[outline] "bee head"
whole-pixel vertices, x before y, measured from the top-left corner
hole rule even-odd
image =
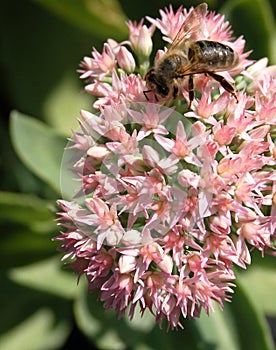
[[[150,91],[152,91],[159,96],[163,97],[167,97],[169,93],[169,88],[165,82],[163,81],[158,80],[154,71],[154,69],[152,69],[146,74],[145,78],[147,85],[150,89]]]

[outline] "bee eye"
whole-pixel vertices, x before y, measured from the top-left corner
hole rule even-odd
[[[166,96],[169,94],[169,88],[167,86],[163,86],[159,84],[158,85],[158,91],[161,95]]]
[[[154,73],[151,73],[148,77],[148,81],[152,83],[155,83],[156,81]]]

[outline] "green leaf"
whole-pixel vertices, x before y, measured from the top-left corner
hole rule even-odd
[[[46,96],[43,106],[43,110],[45,117],[45,121],[56,130],[62,132],[65,136],[70,136],[70,130],[78,128],[79,126],[77,119],[79,118],[81,109],[87,110],[91,109],[91,107],[95,98],[81,90],[79,82],[76,78],[76,74],[72,68],[72,72],[70,71],[65,72],[61,78]]]
[[[242,287],[254,302],[261,311],[267,315],[276,317],[276,301],[275,294],[276,288],[275,257],[267,255],[261,257],[259,253],[257,255],[256,253],[252,255],[252,265],[245,271],[241,270],[238,274],[239,279],[239,283],[242,284]]]
[[[14,148],[22,161],[29,169],[53,188],[56,192],[60,192],[60,166],[63,154],[64,148],[66,144],[66,140],[49,127],[36,119],[29,117],[14,110],[11,114],[11,136]]]
[[[23,322],[7,332],[0,337],[0,349],[13,350],[18,349],[22,350],[53,349],[57,349],[64,341],[65,336],[68,334],[68,327],[64,322],[54,326],[54,314],[48,309],[44,308],[36,311]]]
[[[55,258],[48,259],[34,263],[30,265],[15,268],[10,270],[8,274],[11,280],[21,285],[37,290],[59,296],[66,299],[70,299],[74,297],[77,291],[77,276],[71,273],[67,273],[61,270],[61,264],[60,260],[55,257]]]
[[[33,262],[33,261],[51,256],[55,253],[56,245],[52,241],[52,237],[57,234],[57,227],[54,221],[55,218],[50,209],[50,203],[31,195],[27,195],[5,192],[0,192],[0,230],[1,234],[0,257],[0,264],[1,268],[15,266]]]
[[[200,344],[202,347],[202,349],[212,349],[235,350],[239,350],[240,348],[237,333],[235,326],[232,321],[231,309],[231,305],[227,305],[222,312],[217,305],[215,308],[213,313],[212,311],[208,317],[205,312],[201,312],[200,318],[190,322],[191,323],[190,327],[191,327],[194,334],[198,340],[198,348],[201,349]]]
[[[35,2],[39,3],[48,8],[52,11],[68,21],[93,34],[97,33],[100,36],[105,39],[111,36],[115,39],[120,40],[126,39],[127,33],[127,28],[125,24],[126,18],[122,10],[118,1],[114,0],[95,0],[91,1],[87,0],[35,0]]]
[[[268,324],[265,319],[264,313],[260,311],[258,305],[252,297],[243,287],[243,284],[240,280],[242,279],[237,279],[237,289],[235,294],[233,300],[231,307],[233,311],[233,319],[235,323],[235,328],[238,332],[241,349],[261,350],[275,350],[273,340]]]
[[[259,59],[265,56],[271,58],[274,54],[274,50],[273,46],[276,42],[273,38],[275,33],[275,24],[272,10],[268,1],[264,0],[232,0],[226,2],[221,9],[221,12],[225,13],[227,18],[233,27],[235,36],[243,35],[247,43],[247,50],[253,50],[253,51],[249,58]]]
[[[67,337],[70,330],[72,301],[67,299],[61,298],[51,294],[38,291],[26,286],[20,285],[10,280],[7,275],[1,271],[0,277],[1,293],[1,307],[0,330],[0,349],[35,349],[54,350],[59,349]],[[46,275],[42,276],[47,279]]]
[[[211,313],[208,318],[205,313],[201,314],[200,318],[194,321],[199,333],[198,338],[204,339],[204,342],[211,344],[209,349],[214,349],[233,350],[237,349],[266,350],[274,350],[272,335],[264,314],[260,309],[258,302],[255,298],[250,288],[244,289],[247,280],[243,281],[248,271],[244,271],[242,274],[238,273],[233,299],[231,303],[224,303],[224,310],[218,310],[217,306],[214,313]],[[275,298],[275,287],[272,292],[274,296],[269,302],[274,302]],[[256,268],[256,265],[252,267],[252,270]],[[255,288],[252,284],[251,288]]]
[[[79,107],[87,108],[93,104],[91,95],[84,93],[83,89],[84,85],[76,71],[82,58],[90,54],[92,46],[96,46],[100,51],[103,43],[97,36],[97,31],[92,35],[71,24],[66,22],[46,8],[29,0],[11,1],[1,1],[0,22],[1,61],[2,68],[5,72],[5,83],[0,86],[3,111],[11,106],[15,109],[30,115],[36,116],[41,120],[47,121],[48,125],[56,126],[68,135],[70,129],[76,124],[75,119],[79,114]],[[17,63],[20,52],[20,64]],[[21,38],[28,38],[26,41]]]
[[[22,225],[28,226],[31,230],[35,230],[40,233],[49,232],[56,226],[53,221],[54,217],[49,208],[50,202],[31,195],[7,192],[0,192],[0,222],[2,223],[6,222],[12,224],[12,222]]]

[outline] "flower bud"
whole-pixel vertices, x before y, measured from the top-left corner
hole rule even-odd
[[[134,256],[130,256],[122,255],[119,260],[118,264],[120,273],[123,274],[128,273],[132,271],[136,268],[136,259]]]
[[[130,51],[125,47],[123,46],[121,46],[118,52],[117,56],[117,60],[119,65],[124,71],[128,73],[132,73],[135,69],[135,65],[136,66],[134,58]]]
[[[87,150],[87,155],[93,158],[98,160],[102,160],[106,158],[110,153],[110,152],[105,145],[96,145],[98,146],[94,146],[90,147],[88,151]]]
[[[146,25],[143,25],[141,29],[138,37],[137,48],[137,54],[140,56],[149,57],[152,51],[153,43],[152,44],[151,34],[149,28],[146,27]]]

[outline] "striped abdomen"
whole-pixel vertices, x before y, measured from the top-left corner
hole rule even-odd
[[[188,50],[188,59],[192,64],[198,66],[194,68],[198,71],[221,71],[228,70],[234,67],[238,64],[238,56],[236,52],[230,47],[226,45],[219,42],[213,41],[204,40],[200,40],[192,43]]]

